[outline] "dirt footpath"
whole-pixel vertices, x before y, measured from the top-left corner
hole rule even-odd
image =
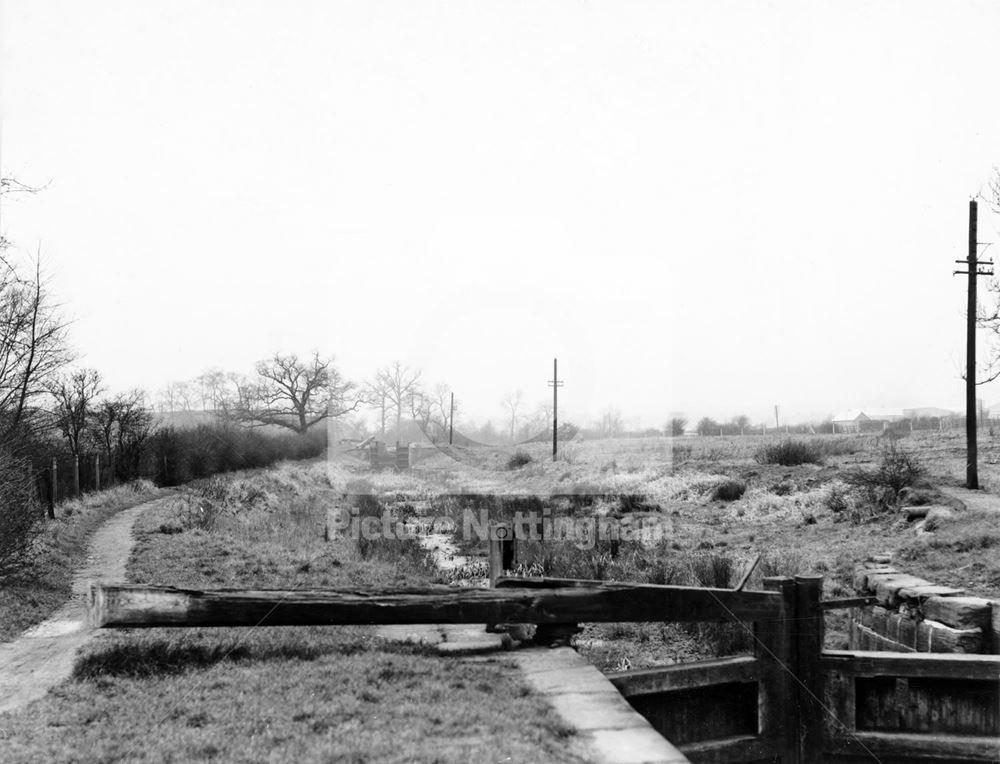
[[[944,495],[961,503],[967,509],[989,512],[1000,513],[1000,496],[981,490],[973,490],[957,487],[939,487],[939,491]]]
[[[133,526],[139,515],[153,504],[172,500],[167,496],[124,510],[100,526],[92,537],[84,566],[74,574],[71,599],[48,619],[28,630],[12,642],[0,644],[0,713],[11,711],[45,695],[50,688],[69,677],[78,651],[95,633],[86,626],[86,597],[91,581],[118,583],[125,581],[126,566],[134,543]]]

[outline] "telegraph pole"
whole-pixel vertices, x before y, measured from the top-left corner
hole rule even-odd
[[[455,393],[451,392],[450,404],[449,427],[449,445],[452,445],[453,441],[453,434],[454,412],[454,394]]]
[[[558,379],[557,363],[557,359],[554,359],[553,366],[553,379],[547,382],[553,389],[553,410],[552,457],[554,462],[557,456],[558,442],[558,417],[557,410],[558,399],[557,392],[559,387],[563,386],[563,382]]]
[[[966,487],[970,489],[979,489],[976,414],[976,325],[978,309],[977,296],[977,276],[993,276],[992,261],[978,260],[977,221],[977,202],[970,199],[969,206],[968,254],[967,260],[958,260],[954,262],[967,266],[967,271],[955,271],[954,274],[968,274],[967,305],[967,338],[966,401],[967,471]]]

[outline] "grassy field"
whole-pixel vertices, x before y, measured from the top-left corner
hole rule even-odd
[[[410,473],[365,473],[345,459],[331,463],[331,478],[358,494],[373,494],[396,515],[417,506],[425,514],[457,516],[458,509],[488,507],[493,516],[502,517],[512,509],[542,506],[554,516],[615,518],[624,525],[650,523],[662,530],[658,541],[580,544],[548,540],[520,544],[517,573],[693,585],[731,586],[757,555],[763,558],[748,585],[759,588],[763,575],[823,574],[826,598],[852,596],[852,568],[871,555],[888,553],[909,572],[988,596],[1000,596],[1000,516],[971,511],[955,512],[929,525],[907,521],[903,506],[877,507],[850,476],[879,467],[888,446],[912,456],[922,471],[912,501],[942,502],[936,487],[961,485],[964,473],[964,441],[956,433],[915,433],[893,443],[873,435],[799,437],[817,453],[816,462],[791,466],[763,463],[757,458],[763,448],[783,441],[775,436],[657,438],[566,443],[554,463],[546,443],[512,449],[448,449],[423,460]],[[600,668],[619,669],[736,652],[750,647],[745,630],[698,625],[614,624],[588,625],[576,643]],[[1000,491],[1000,439],[984,438],[980,445],[982,484]],[[485,543],[456,534],[455,546],[481,570]],[[828,646],[844,647],[845,615],[835,611],[828,615]],[[531,457],[521,466],[507,466],[516,451]],[[736,483],[738,496],[728,496],[725,487]],[[458,569],[447,578],[462,578]]]
[[[386,643],[365,627],[264,627],[253,629],[152,629],[101,633],[80,659],[73,679],[20,713],[0,717],[0,761],[279,761],[302,760],[345,761],[580,761],[572,733],[538,697],[532,696],[503,655],[474,659],[443,658],[423,647]],[[193,587],[310,588],[424,582],[434,574],[419,543],[372,545],[363,552],[352,538],[326,539],[326,517],[341,495],[330,487],[323,464],[299,465],[213,478],[179,493],[173,502],[152,507],[137,523],[137,544],[128,570],[131,581]]]
[[[57,507],[57,519],[48,523],[37,540],[28,564],[0,582],[0,642],[11,640],[28,628],[42,621],[67,601],[70,596],[73,572],[83,562],[91,534],[100,524],[121,510],[154,498],[159,493],[149,481],[137,482],[86,495],[81,498],[64,502]]]

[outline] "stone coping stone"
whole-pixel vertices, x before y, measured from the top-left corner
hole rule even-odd
[[[594,760],[603,764],[682,764],[689,761],[679,750],[661,736],[644,717],[637,713],[613,685],[598,669],[569,647],[553,648],[529,648],[509,653],[521,669],[529,686],[544,696],[564,721],[579,731],[584,747]]]
[[[922,604],[921,609],[923,616],[927,619],[937,621],[957,629],[979,628],[985,630],[989,629],[992,607],[990,601],[982,598],[965,596],[937,596],[926,599]]]

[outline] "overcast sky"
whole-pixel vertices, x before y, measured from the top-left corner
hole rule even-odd
[[[66,2],[7,0],[3,13],[3,172],[47,190],[5,204],[0,225],[25,251],[40,248],[84,364],[101,369],[112,386],[156,389],[214,367],[242,371],[276,349],[334,353],[346,375],[359,379],[397,358],[452,386],[473,416],[498,416],[504,391],[520,387],[532,403],[547,397],[553,355],[567,381],[560,398],[568,418],[584,423],[612,404],[632,423],[660,425],[673,410],[698,416],[770,418],[775,404],[792,420],[864,406],[961,406],[965,281],[950,274],[966,253],[968,200],[987,187],[1000,161],[1000,100],[995,96],[1000,4],[993,2],[266,2]],[[980,240],[998,242],[1000,223],[981,204]],[[985,389],[986,404],[1000,402],[1000,389]]]

